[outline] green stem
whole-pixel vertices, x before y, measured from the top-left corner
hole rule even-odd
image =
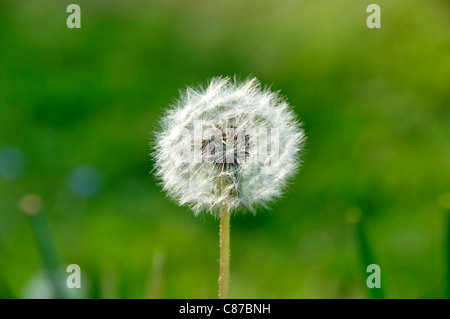
[[[226,299],[229,297],[230,265],[230,212],[225,204],[222,208],[220,218],[220,261],[219,284],[219,299]]]
[[[375,258],[369,242],[364,228],[363,220],[356,223],[357,236],[358,238],[361,256],[362,261],[364,266],[364,272],[367,266],[371,264],[376,264]],[[384,299],[384,293],[382,287],[369,289],[371,298],[376,299]],[[367,273],[364,274],[367,276]]]
[[[446,253],[446,280],[446,293],[445,297],[450,300],[450,210],[447,210],[446,213],[447,232]]]
[[[55,290],[55,297],[58,299],[63,299],[68,298],[63,288],[62,282],[63,278],[61,275],[60,262],[50,234],[50,230],[47,223],[46,217],[44,211],[35,215],[30,216],[29,219],[35,235],[39,249],[41,253],[44,264],[49,276]]]

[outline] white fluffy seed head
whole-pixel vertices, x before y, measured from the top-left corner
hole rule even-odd
[[[187,88],[161,120],[161,129],[156,135],[153,154],[155,161],[155,173],[160,180],[164,190],[181,205],[189,206],[196,215],[203,211],[216,215],[224,205],[232,212],[243,210],[255,213],[258,207],[267,207],[268,203],[280,197],[288,182],[296,172],[300,164],[299,156],[305,139],[304,132],[289,105],[278,93],[263,89],[257,79],[250,78],[240,83],[227,77],[218,77],[211,80],[206,88]]]

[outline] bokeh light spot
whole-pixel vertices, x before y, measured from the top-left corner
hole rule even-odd
[[[101,171],[97,168],[93,166],[88,165],[84,165],[76,168],[71,172],[68,178],[68,186],[70,190],[74,193],[79,195],[83,197],[91,197],[97,194],[100,190],[102,186],[103,182],[103,175]]]
[[[439,204],[445,209],[450,209],[450,193],[443,193],[439,198]]]
[[[362,216],[362,214],[361,209],[360,209],[357,207],[349,207],[351,208],[347,209],[346,213],[345,213],[347,221],[351,223],[357,223],[361,220]]]
[[[21,199],[19,203],[19,209],[24,213],[30,215],[35,215],[39,213],[42,210],[43,206],[43,202],[40,196],[39,196],[35,194],[25,194]]]
[[[24,170],[25,164],[25,155],[20,149],[12,147],[5,147],[0,150],[0,174],[3,178],[11,180],[20,177]]]

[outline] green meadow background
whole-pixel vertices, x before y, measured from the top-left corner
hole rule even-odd
[[[221,75],[255,76],[288,98],[303,123],[308,137],[302,167],[283,199],[272,205],[272,210],[236,216],[231,220],[231,298],[446,298],[449,265],[448,242],[450,193],[450,2],[442,0],[380,0],[382,29],[368,29],[366,24],[368,0],[242,1],[235,0],[157,1],[75,1],[81,8],[81,29],[66,28],[66,6],[74,1],[47,0],[0,0],[0,298],[43,298],[60,296],[53,283],[65,284],[68,264],[79,264],[82,274],[82,289],[62,292],[67,297],[94,298],[217,298],[219,221],[207,215],[198,218],[166,197],[152,175],[153,162],[148,145],[161,114],[186,85],[205,84],[210,77]],[[22,213],[18,204],[30,193],[40,196],[45,205],[41,214],[31,217]],[[366,287],[366,266],[374,262],[381,267],[381,289],[371,290]]]

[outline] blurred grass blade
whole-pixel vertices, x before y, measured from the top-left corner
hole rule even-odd
[[[372,264],[377,264],[377,263],[372,250],[366,234],[362,217],[362,213],[360,209],[356,207],[353,207],[348,210],[346,214],[347,219],[350,223],[352,225],[353,237],[357,243],[361,261],[363,266],[363,275],[365,279],[371,274],[366,272],[367,267]],[[366,281],[364,280],[365,289],[369,289],[370,297],[374,299],[384,299],[383,283],[380,288],[368,288],[366,285]],[[382,283],[384,281],[381,279]]]
[[[119,297],[118,280],[117,271],[115,267],[106,267],[102,274],[101,289],[101,298],[104,299],[118,299]]]
[[[147,285],[147,294],[148,298],[153,299],[158,299],[162,298],[162,283],[163,271],[165,263],[165,254],[160,251],[155,251],[153,255],[152,266],[150,271],[151,275],[149,275],[149,281]]]
[[[69,298],[64,290],[65,281],[61,271],[61,263],[57,254],[48,223],[45,212],[42,209],[43,204],[41,199],[39,196],[32,194],[27,194],[21,199],[20,206],[21,210],[27,215],[35,237],[44,265],[54,289],[55,298],[60,299]]]
[[[357,235],[359,243],[361,257],[364,267],[364,272],[366,279],[369,274],[366,271],[367,266],[371,264],[377,264],[377,263],[370,245],[365,232],[364,223],[360,221],[356,223],[357,231]],[[383,286],[382,284],[380,288],[368,288],[370,293],[371,298],[376,299],[384,299]]]
[[[446,213],[447,222],[446,251],[446,289],[445,298],[450,299],[450,210],[447,210]]]
[[[5,267],[3,263],[6,259],[7,261],[10,254],[9,249],[4,245],[4,241],[1,239],[4,239],[0,236],[0,254],[2,258],[0,260],[0,299],[11,299],[16,298],[16,296],[8,281],[6,275],[5,277],[6,272],[4,268]]]
[[[16,297],[9,284],[6,280],[2,270],[0,268],[0,293],[1,299],[12,299],[16,298]]]
[[[438,199],[438,204],[443,208],[445,221],[444,222],[446,229],[446,241],[444,245],[445,253],[445,275],[444,273],[445,281],[445,287],[444,298],[450,299],[450,193],[443,193]]]
[[[64,277],[60,274],[61,268],[61,263],[56,252],[53,241],[51,237],[49,227],[47,222],[46,217],[44,212],[43,212],[34,216],[30,216],[30,220],[38,245],[44,264],[54,288],[55,296],[58,300],[59,299],[67,298],[66,294],[63,288],[63,284],[65,284]]]

